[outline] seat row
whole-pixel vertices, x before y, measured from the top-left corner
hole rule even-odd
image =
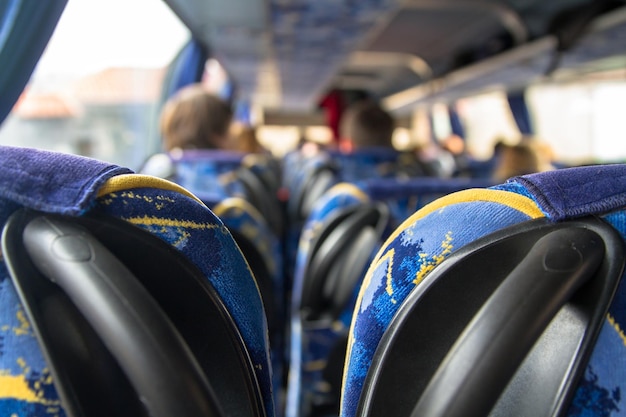
[[[3,230],[0,270],[0,412],[8,416],[84,415],[217,416],[329,415],[356,416],[610,415],[622,409],[625,309],[623,284],[626,189],[625,165],[592,166],[524,176],[490,188],[448,189],[396,226],[388,203],[390,188],[381,182],[335,185],[320,198],[305,221],[298,250],[289,307],[286,358],[289,363],[286,408],[282,403],[272,351],[271,313],[253,265],[234,238],[235,226],[227,227],[220,217],[243,206],[225,203],[219,217],[193,192],[173,183],[86,158],[29,149],[0,148],[0,211]]]

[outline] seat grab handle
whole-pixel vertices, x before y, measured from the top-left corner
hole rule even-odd
[[[152,416],[214,416],[221,415],[208,382],[186,343],[161,308],[127,268],[102,244],[84,228],[71,222],[45,216],[38,216],[27,224],[23,234],[24,246],[39,270],[52,281],[59,285],[90,324],[116,359]]]
[[[594,231],[581,227],[555,230],[538,240],[525,257],[494,292],[473,318],[452,347],[427,386],[411,414],[412,417],[425,416],[433,417],[442,416],[486,416],[497,400],[505,386],[535,342],[561,308],[578,288],[594,275],[602,262],[605,251],[603,241]]]

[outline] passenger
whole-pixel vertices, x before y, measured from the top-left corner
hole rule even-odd
[[[173,169],[169,154],[179,153],[184,150],[203,149],[232,149],[233,143],[229,133],[233,114],[232,110],[229,105],[217,96],[208,91],[204,86],[198,83],[187,86],[180,90],[166,102],[162,110],[159,125],[163,140],[164,153],[151,156],[140,170],[141,173],[170,179],[173,174]]]
[[[364,148],[377,147],[393,148],[392,139],[395,123],[391,115],[374,102],[369,100],[365,100],[354,105],[347,110],[342,119],[341,126],[341,139],[340,148],[344,151],[351,151]]]
[[[400,152],[393,147],[392,139],[395,128],[395,119],[376,102],[369,100],[363,100],[351,106],[343,116],[341,124],[341,136],[339,149],[346,157],[338,157],[342,180],[350,181],[363,180],[370,178],[404,178],[430,175],[430,171],[414,152]]]
[[[451,157],[453,165],[450,176],[459,177],[470,176],[469,167],[472,160],[466,149],[465,142],[461,137],[455,134],[452,134],[441,141],[441,147],[444,153],[448,154],[448,160]]]
[[[422,164],[426,176],[431,176],[441,178],[450,178],[454,176],[456,168],[456,163],[453,155],[437,143],[430,141],[428,143],[422,144],[415,149],[414,152],[418,161]]]
[[[514,145],[499,144],[498,159],[493,175],[493,179],[498,182],[502,182],[512,177],[539,172],[548,171],[554,169],[549,160],[549,155],[545,155],[545,148],[538,142],[529,138],[523,138],[518,144]]]
[[[230,145],[229,131],[233,114],[231,107],[217,96],[211,93],[201,84],[193,84],[182,89],[166,103],[161,113],[160,126],[163,137],[165,151],[171,151],[175,149],[228,149]]]

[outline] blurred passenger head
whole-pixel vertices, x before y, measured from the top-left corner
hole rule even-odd
[[[341,126],[341,132],[342,140],[346,141],[350,144],[352,149],[356,149],[368,147],[392,147],[392,137],[395,126],[394,120],[389,113],[382,109],[379,105],[372,101],[367,100],[358,103],[349,108],[343,116]]]
[[[546,171],[554,168],[548,163],[547,163],[540,147],[536,144],[530,141],[522,141],[515,145],[511,145],[501,144],[498,156],[498,162],[493,175],[494,180],[502,182],[511,177]]]
[[[229,129],[232,118],[232,110],[228,104],[199,84],[193,84],[182,89],[169,99],[161,112],[160,126],[163,137],[165,150],[170,151],[175,148],[186,149],[218,149],[227,147]]]
[[[451,135],[444,139],[441,143],[441,147],[445,150],[449,152],[454,155],[462,155],[465,151],[465,141],[459,136],[455,134],[451,134]]]

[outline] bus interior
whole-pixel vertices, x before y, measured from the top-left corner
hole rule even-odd
[[[353,417],[360,416],[626,416],[626,334],[626,289],[622,279],[626,260],[626,128],[620,108],[626,97],[626,2],[619,0],[93,0],[0,1],[0,226],[0,414],[8,417],[175,416]],[[231,135],[250,129],[261,151],[226,149],[165,149],[160,116],[167,103],[194,84],[220,98],[232,112]],[[393,121],[390,146],[355,149],[344,130],[351,109],[372,102]],[[510,168],[523,159],[513,151],[532,153],[534,168]]]

